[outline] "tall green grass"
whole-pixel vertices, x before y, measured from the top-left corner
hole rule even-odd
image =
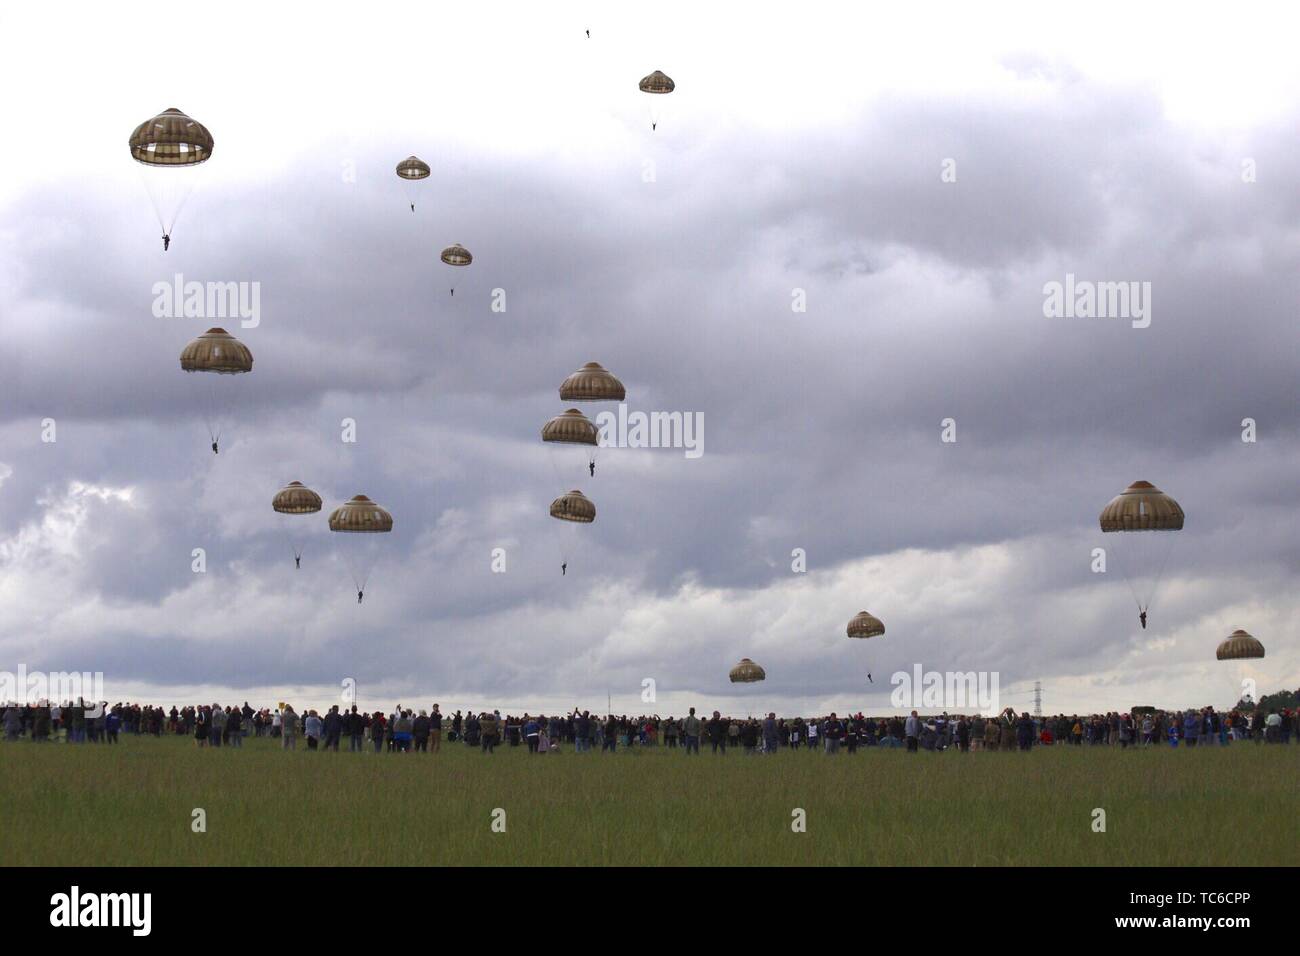
[[[1296,824],[1299,748],[1236,743],[1227,748],[1127,750],[1108,747],[1057,747],[1022,753],[918,753],[872,749],[832,757],[800,751],[768,756],[691,757],[661,748],[605,754],[528,755],[525,748],[502,747],[490,756],[445,742],[441,754],[374,755],[280,750],[274,740],[253,740],[240,749],[198,750],[188,738],[126,738],[119,746],[0,743],[0,853],[7,865],[545,864],[902,865],[1297,865],[1300,861]],[[791,832],[795,808],[806,811],[807,832]],[[192,832],[192,812],[206,810],[206,833]],[[1093,832],[1093,808],[1105,810],[1106,833]],[[495,809],[505,810],[506,833],[491,830]]]

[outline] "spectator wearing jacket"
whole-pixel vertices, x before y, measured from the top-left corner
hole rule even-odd
[[[913,710],[906,720],[904,729],[906,740],[906,748],[908,752],[917,752],[918,748],[918,742],[921,732],[922,726],[916,710]]]
[[[296,749],[296,740],[298,728],[298,717],[291,705],[286,704],[280,714],[280,732],[282,743],[282,749]]]
[[[322,722],[322,735],[324,743],[324,749],[338,751],[343,728],[343,718],[338,709],[338,705],[332,705]]]

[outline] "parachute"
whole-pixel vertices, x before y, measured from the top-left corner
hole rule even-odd
[[[765,680],[766,674],[762,667],[748,658],[742,658],[729,672],[729,678],[731,683],[753,683]]]
[[[584,366],[567,377],[562,383],[559,390],[561,400],[579,402],[624,401],[626,393],[623,384],[613,375],[596,362],[588,362]]]
[[[595,425],[577,409],[569,409],[564,413],[549,420],[543,427],[541,433],[544,442],[576,444],[595,446],[597,442],[598,431]]]
[[[168,248],[173,227],[194,185],[194,168],[204,163],[212,156],[214,141],[206,127],[175,108],[170,108],[136,127],[128,140],[132,158],[142,164],[146,188],[163,233],[164,249]]]
[[[595,521],[596,513],[595,504],[579,490],[575,489],[557,498],[550,505],[550,516],[563,521],[583,524],[589,524]]]
[[[886,629],[882,621],[865,611],[861,611],[847,624],[847,637],[852,638],[867,639],[884,635]]]
[[[659,95],[665,95],[674,91],[675,87],[674,81],[661,71],[656,70],[650,74],[642,78],[639,83],[639,90],[644,93]],[[650,119],[652,127],[652,131],[656,129],[658,124],[663,118],[660,102],[656,100],[650,109]]]
[[[846,631],[849,638],[854,639],[867,639],[883,636],[885,632],[885,626],[881,620],[864,610],[860,612],[849,621]],[[868,680],[871,680],[870,671],[868,671]]]
[[[392,532],[393,518],[389,512],[363,494],[358,494],[337,508],[330,514],[328,523],[330,531],[345,534],[345,538],[340,540],[340,546],[358,591],[358,603],[362,602],[365,586],[378,554],[378,544],[375,535]]]
[[[577,548],[577,529],[594,522],[596,515],[595,504],[579,490],[575,489],[557,498],[551,503],[549,511],[551,517],[563,522],[566,530],[561,533],[560,551],[562,574],[567,574],[567,568]]]
[[[413,181],[418,181],[429,177],[431,172],[430,167],[416,156],[412,155],[398,163],[396,167],[396,174],[404,180]]]
[[[1146,615],[1160,582],[1173,542],[1172,535],[1163,533],[1183,530],[1185,516],[1181,506],[1172,498],[1147,481],[1136,481],[1109,502],[1100,514],[1100,525],[1102,533],[1119,533],[1112,548],[1121,566],[1121,572],[1128,581],[1138,609],[1143,629],[1146,625]]]
[[[675,91],[675,84],[673,80],[661,71],[657,70],[642,78],[639,83],[640,92],[655,94],[667,94]]]
[[[453,243],[452,245],[443,249],[440,255],[441,261],[446,264],[459,267],[467,266],[472,263],[472,255],[468,250],[458,243]]]
[[[551,451],[552,462],[559,478],[561,464],[567,468],[574,449],[580,454],[580,458],[574,458],[574,465],[580,460],[593,476],[598,436],[598,429],[582,412],[574,407],[561,414],[552,418],[542,427],[541,436],[543,441]]]
[[[1216,660],[1259,659],[1265,658],[1265,650],[1261,642],[1244,630],[1236,628],[1224,641],[1220,643],[1216,651]]]
[[[319,495],[298,481],[292,481],[274,495],[272,505],[274,512],[285,515],[302,515],[318,513],[322,507],[322,500]],[[294,521],[295,529],[299,534],[292,536],[291,541],[297,567],[303,551],[301,533],[306,531],[301,522]]]
[[[398,163],[396,167],[396,175],[403,180],[412,212],[414,212],[417,186],[414,184],[429,177],[431,172],[430,167],[416,156],[412,155]]]
[[[459,243],[453,243],[452,245],[443,249],[440,255],[441,262],[456,267],[464,267],[470,265],[473,261],[471,253]],[[450,294],[454,296],[454,286]]]
[[[233,377],[251,371],[253,358],[249,349],[222,328],[214,327],[187,344],[180,355],[180,365],[185,372],[207,372],[206,407],[205,416],[214,453],[217,452],[224,424],[234,397]]]

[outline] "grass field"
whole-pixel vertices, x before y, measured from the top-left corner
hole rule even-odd
[[[438,756],[283,752],[270,740],[249,741],[243,749],[197,750],[189,739],[126,738],[119,746],[0,743],[0,854],[8,865],[542,864],[1061,865],[1293,865],[1300,863],[1297,816],[1300,799],[1300,748],[1234,743],[1229,748],[1131,750],[1057,747],[1030,753],[918,754],[873,749],[831,757],[798,752],[768,756],[684,757],[681,751],[540,755],[503,746],[491,757],[446,743]],[[194,808],[206,810],[206,833],[191,832]],[[806,833],[791,832],[794,808],[806,810]],[[1106,833],[1093,832],[1093,808],[1106,811]],[[505,810],[505,833],[492,832],[493,810]]]

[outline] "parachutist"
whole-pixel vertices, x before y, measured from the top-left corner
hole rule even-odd
[[[652,123],[652,131],[656,130],[657,126],[657,123]]]
[[[218,454],[219,452],[218,443],[215,441],[213,441],[211,447],[214,454]]]
[[[586,34],[587,38],[590,38],[590,31],[588,30],[586,30]]]
[[[562,564],[562,576],[566,575],[567,573],[567,562],[563,563]]]
[[[410,206],[412,212],[416,211],[415,210],[415,206],[414,203],[411,203]]]
[[[868,677],[869,683],[874,683],[872,679],[872,676],[870,672],[868,672]]]
[[[1142,629],[1146,630],[1147,620],[1147,612],[1144,610],[1140,612],[1139,617]]]
[[[594,477],[595,467],[595,462],[590,460],[589,465],[589,470],[590,476]]]
[[[162,238],[164,246],[164,251],[168,251],[170,242],[170,236],[167,234],[163,234]]]
[[[300,569],[301,564],[300,566],[301,556],[295,556],[295,564],[297,569]]]
[[[450,291],[450,295],[454,297],[454,289],[453,287]]]
[[[363,599],[363,594],[364,594],[363,590],[358,590],[358,604],[361,604]]]

